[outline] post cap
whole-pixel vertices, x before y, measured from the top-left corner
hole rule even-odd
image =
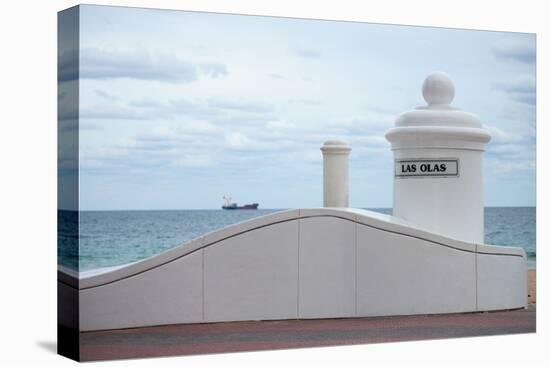
[[[427,105],[418,107],[412,110],[400,114],[395,121],[395,126],[386,132],[386,138],[392,145],[392,149],[405,148],[415,148],[433,146],[469,149],[484,150],[484,144],[490,140],[490,134],[484,128],[478,116],[450,105],[455,95],[455,85],[447,73],[436,71],[427,76],[422,85],[422,93]]]
[[[322,147],[320,148],[324,155],[325,154],[327,153],[332,154],[347,154],[351,151],[351,147],[345,142],[340,140],[329,140],[324,143]]]

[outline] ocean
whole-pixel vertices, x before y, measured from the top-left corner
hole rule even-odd
[[[189,241],[205,233],[242,221],[281,210],[281,209],[261,209],[257,210],[181,210],[137,211],[80,211],[80,255],[78,251],[76,230],[78,217],[77,212],[58,211],[58,264],[74,270],[85,271],[105,267],[120,265],[144,259]],[[486,207],[485,212],[485,243],[506,246],[518,246],[524,248],[528,256],[528,267],[536,268],[536,207]],[[390,215],[393,209],[378,209],[371,210]]]

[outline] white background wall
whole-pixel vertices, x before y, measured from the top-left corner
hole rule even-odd
[[[518,248],[462,243],[407,227],[376,219],[368,211],[319,208],[292,210],[272,214],[213,232],[198,241],[204,247],[196,248],[189,244],[111,273],[88,278],[80,286],[80,328],[84,331],[141,327],[157,325],[206,322],[383,316],[430,314],[515,309],[527,306],[527,266],[523,249]],[[293,219],[278,223],[283,217]]]
[[[2,92],[0,146],[1,168],[0,193],[2,232],[2,264],[0,277],[3,293],[0,316],[2,321],[0,362],[6,365],[31,364],[69,366],[75,362],[59,357],[43,346],[54,344],[56,329],[56,196],[56,11],[74,5],[77,1],[52,0],[4,2],[0,8],[1,82]],[[540,142],[550,140],[550,136],[542,121],[546,121],[542,101],[549,100],[541,81],[550,86],[550,73],[542,74],[542,65],[548,65],[550,58],[550,29],[543,1],[527,0],[513,2],[468,0],[442,2],[438,0],[389,0],[377,3],[345,0],[322,3],[318,1],[268,0],[261,1],[247,0],[140,0],[93,0],[94,4],[152,6],[168,8],[362,21],[532,32],[538,32],[538,86],[537,90],[538,140],[537,208],[538,212],[538,254],[539,304],[548,304],[549,296],[545,245],[548,241],[548,231],[540,223],[548,223],[547,194],[543,195],[542,186],[548,187],[548,174],[541,170],[550,161]],[[173,366],[191,365],[198,366],[281,366],[295,364],[305,366],[313,362],[318,366],[331,366],[343,364],[364,365],[366,361],[374,365],[411,365],[415,362],[428,366],[445,366],[493,365],[503,366],[540,365],[545,356],[544,344],[548,344],[550,315],[540,312],[536,315],[539,326],[537,335],[523,335],[314,349],[112,362],[112,366],[138,365]]]

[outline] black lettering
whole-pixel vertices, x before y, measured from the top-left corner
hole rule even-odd
[[[402,164],[401,167],[401,173],[414,173],[416,170],[416,165],[414,164]]]
[[[418,161],[415,163],[409,162],[411,163],[400,162],[400,167],[401,166],[399,170],[401,174],[413,174],[418,172],[420,177],[420,173],[433,174],[430,176],[434,176],[440,173],[446,173],[449,169],[447,161],[442,161],[444,162],[434,160],[433,163],[430,159],[426,161]]]

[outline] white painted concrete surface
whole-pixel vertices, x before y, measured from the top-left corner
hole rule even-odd
[[[321,149],[323,156],[323,167],[324,207],[349,207],[349,156],[351,149],[345,142],[337,140],[330,140],[325,142]]]
[[[298,286],[296,281],[298,270],[298,221],[289,221],[275,224],[235,236],[204,248],[204,321],[227,321],[289,319],[297,317],[297,298]]]
[[[197,322],[202,319],[202,284],[203,280],[202,263],[202,250],[180,258],[166,264],[161,267],[153,268],[136,276],[119,280],[99,287],[80,290],[80,330],[88,330],[123,328],[134,327],[140,325],[152,325]]]
[[[396,119],[395,126],[386,133],[387,140],[391,143],[395,161],[394,198],[394,215],[436,233],[470,242],[482,243],[484,239],[483,194],[483,154],[486,144],[490,139],[490,135],[483,127],[477,116],[450,106],[455,93],[454,86],[449,76],[441,72],[436,72],[429,75],[423,83],[422,92],[427,104],[402,114]],[[424,172],[419,171],[422,164],[428,169]],[[445,164],[445,171],[440,171],[441,163]]]
[[[181,323],[193,323],[225,321],[421,314],[507,309],[527,307],[526,258],[523,249],[480,245],[449,238],[423,230],[393,217],[358,209],[319,208],[294,210],[272,214],[231,226],[149,259],[103,273],[81,274],[80,279],[60,271],[59,281],[68,289],[78,293],[80,298],[80,327],[82,331]]]
[[[414,314],[464,312],[476,310],[476,276],[475,253],[447,247],[420,239],[382,231],[365,226],[359,225],[357,229],[357,283],[357,312],[359,316],[408,315]]]
[[[511,308],[516,305],[526,302],[526,295],[528,292],[528,282],[527,275],[528,271],[526,262],[517,261],[517,257],[499,255],[491,246],[483,245],[479,245],[477,256],[477,292],[478,308],[482,310],[498,310],[504,308]]]
[[[356,292],[355,275],[356,245],[356,226],[354,222],[333,217],[313,217],[300,219],[299,268],[299,313],[301,318],[321,318],[355,316],[355,298]]]

